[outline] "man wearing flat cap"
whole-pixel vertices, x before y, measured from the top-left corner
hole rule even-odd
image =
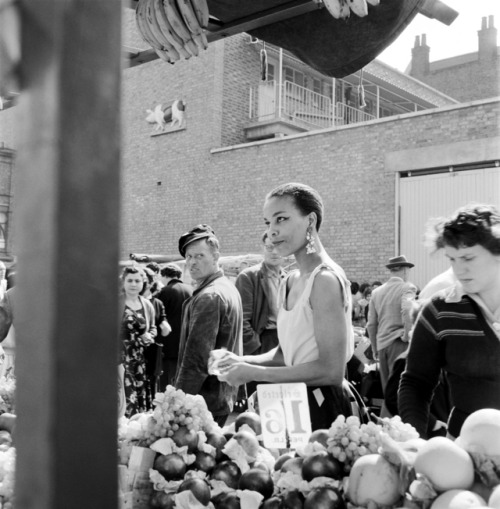
[[[185,301],[183,308],[178,365],[174,386],[189,394],[199,394],[203,396],[218,425],[223,426],[233,407],[238,389],[218,380],[216,376],[208,374],[207,368],[209,355],[212,350],[224,348],[238,355],[242,355],[242,331],[243,315],[240,295],[234,284],[225,277],[219,266],[219,242],[210,226],[202,224],[183,234],[179,240],[179,251],[186,260],[186,266],[195,284],[193,295]]]
[[[408,348],[409,334],[412,325],[411,312],[411,302],[415,300],[417,287],[408,281],[411,268],[415,266],[408,261],[403,254],[389,259],[386,265],[390,272],[390,278],[385,284],[373,290],[368,313],[367,333],[370,339],[374,356],[379,362],[379,369],[382,387],[384,393],[394,363],[398,356]],[[387,416],[385,405],[382,409],[382,416]]]

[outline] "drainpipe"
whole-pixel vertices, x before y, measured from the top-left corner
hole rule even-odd
[[[335,101],[336,97],[336,79],[332,78],[332,126],[336,125],[335,124],[336,110],[336,105]]]
[[[377,119],[380,118],[380,89],[378,85],[376,88],[376,117]]]
[[[282,48],[280,48],[279,55],[279,68],[278,79],[279,83],[278,90],[278,118],[281,118],[282,114],[282,89],[283,85],[282,81],[283,75],[282,77],[283,71],[283,52]]]

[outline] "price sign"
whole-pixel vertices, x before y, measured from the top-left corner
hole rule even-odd
[[[262,432],[264,445],[269,448],[288,448],[293,449],[306,444],[311,433],[311,426],[306,385],[302,383],[290,383],[288,384],[263,384],[257,385],[258,402],[262,425]]]

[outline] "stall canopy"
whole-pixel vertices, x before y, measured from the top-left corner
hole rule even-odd
[[[365,66],[393,42],[419,12],[449,25],[458,14],[439,0],[380,0],[379,5],[368,5],[368,16],[360,17],[352,13],[347,19],[337,19],[332,16],[321,0],[254,0],[250,1],[232,0],[207,0],[210,18],[206,33],[209,42],[243,32],[289,51],[305,63],[327,76],[339,78],[353,73]],[[153,51],[148,59],[144,54],[131,55],[131,66],[157,57]]]

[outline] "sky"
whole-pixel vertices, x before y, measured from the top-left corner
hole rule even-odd
[[[481,19],[490,15],[494,15],[494,25],[500,33],[500,0],[443,0],[444,3],[459,13],[455,20],[448,26],[434,19],[418,14],[402,33],[395,42],[377,57],[385,63],[401,71],[405,70],[411,61],[411,52],[417,35],[426,34],[427,44],[430,48],[430,62],[477,51],[478,46],[477,32],[481,27]]]

